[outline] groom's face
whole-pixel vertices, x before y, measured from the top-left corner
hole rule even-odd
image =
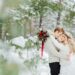
[[[56,38],[57,38],[63,33],[61,32],[58,31],[54,32]]]

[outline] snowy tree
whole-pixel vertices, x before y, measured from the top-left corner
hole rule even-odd
[[[72,24],[74,21],[74,15],[75,17],[74,11],[75,13],[74,8],[75,10],[74,2],[72,1],[58,0],[60,1],[54,0],[56,1],[50,0],[27,0],[23,1],[18,8],[12,10],[11,8],[10,13],[10,14],[13,18],[14,21],[19,25],[21,25],[22,29],[22,33],[24,37],[26,32],[27,34],[28,30],[27,29],[29,28],[30,35],[32,32],[33,28],[32,28],[34,24],[36,26],[37,24],[40,28],[42,26],[40,25],[45,25],[46,27],[48,26],[50,27],[54,25],[54,27],[58,25],[65,26],[70,26],[74,24]],[[35,28],[36,30],[36,27]]]

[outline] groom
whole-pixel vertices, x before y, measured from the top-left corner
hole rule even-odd
[[[57,47],[56,49],[53,43],[52,44],[52,39],[49,37],[46,42],[45,45],[45,51],[48,53],[49,57],[49,63],[50,71],[51,75],[59,75],[60,71],[60,62],[59,57],[60,59],[60,52],[59,54]],[[57,39],[60,35],[64,33],[64,32],[63,28],[58,27],[56,28],[55,29],[53,34],[55,35],[49,35],[52,36],[57,40]]]

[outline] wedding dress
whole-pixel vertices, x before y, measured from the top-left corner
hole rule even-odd
[[[58,75],[75,75],[75,55],[74,55],[71,57],[71,61],[67,64],[63,65],[61,65],[60,74]]]

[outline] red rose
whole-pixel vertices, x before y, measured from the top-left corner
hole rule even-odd
[[[48,35],[47,31],[45,31],[41,30],[38,34],[38,37],[40,41],[44,41],[44,43],[46,39],[47,40]]]

